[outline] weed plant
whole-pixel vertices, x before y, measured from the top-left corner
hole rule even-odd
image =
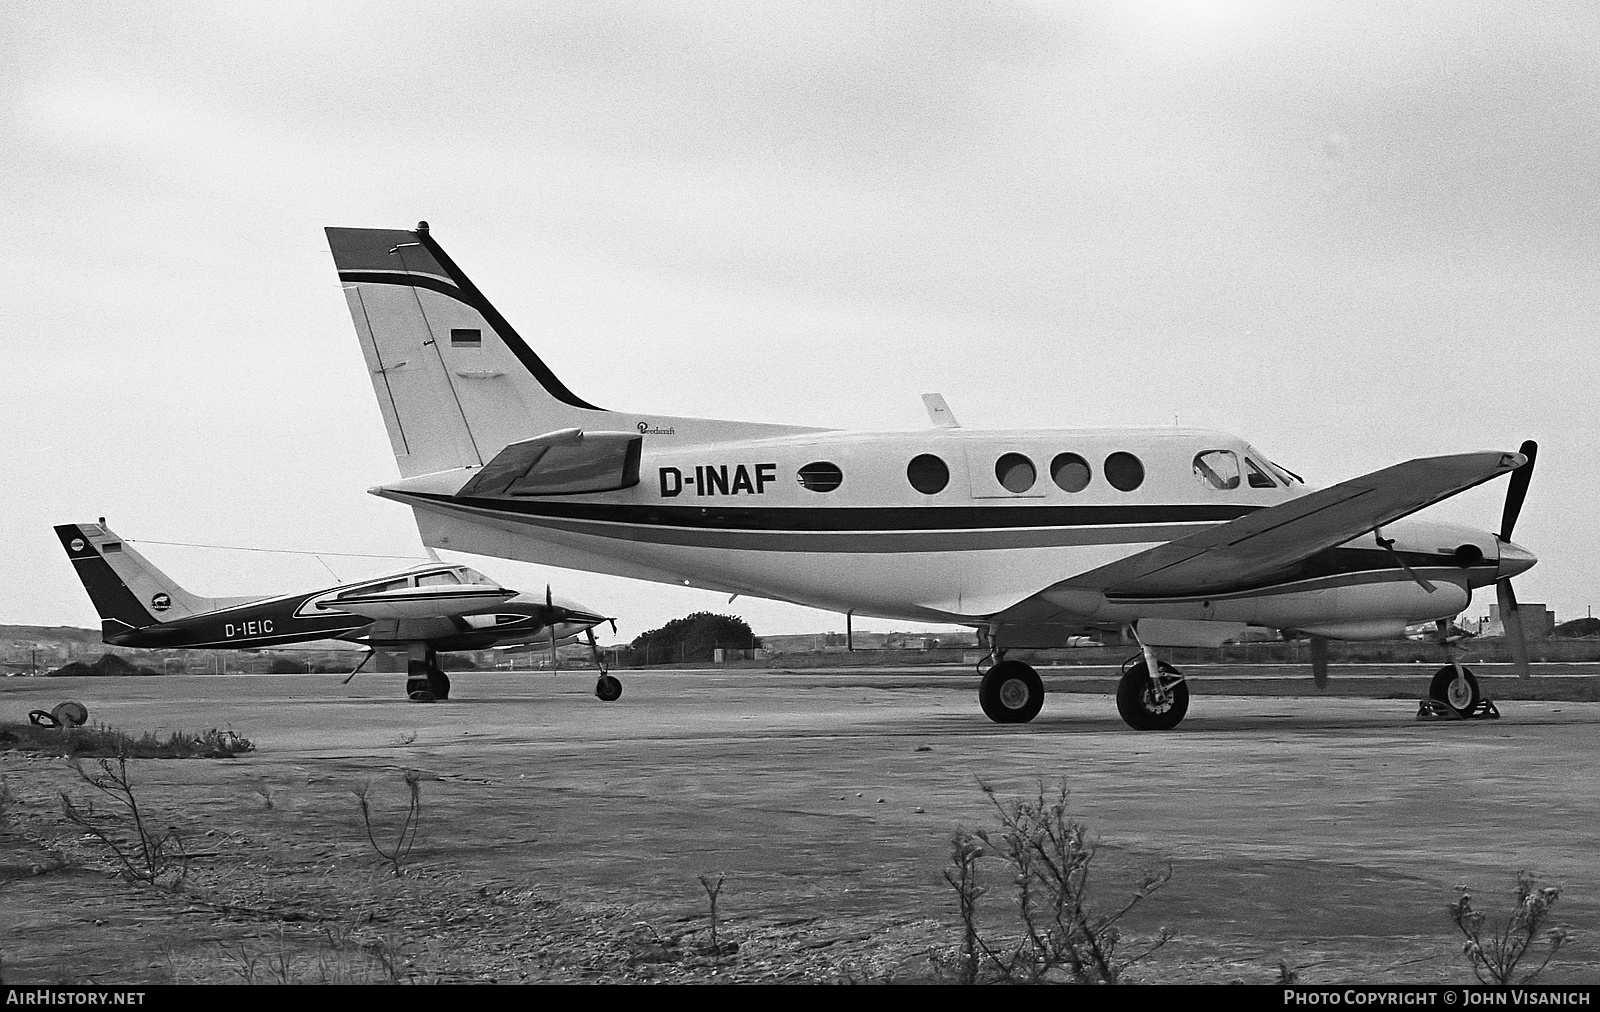
[[[364,782],[352,792],[357,798],[366,833],[373,850],[389,864],[394,876],[398,878],[403,874],[403,867],[413,847],[420,819],[420,772],[407,769],[403,776],[409,790],[408,809],[392,845],[386,847],[379,842],[373,827],[369,799],[371,781]]]
[[[979,783],[1001,820],[999,831],[957,829],[951,840],[951,863],[944,876],[956,893],[963,932],[957,974],[964,984],[985,980],[1020,983],[1059,981],[1109,984],[1119,982],[1129,967],[1152,954],[1172,937],[1167,928],[1134,955],[1125,954],[1118,922],[1136,905],[1170,881],[1171,867],[1143,876],[1130,899],[1109,913],[1097,913],[1089,899],[1090,866],[1097,849],[1085,826],[1067,815],[1067,788],[1063,785],[1049,798],[1042,783],[1034,799],[1003,802],[990,785]],[[1008,939],[985,933],[979,926],[978,901],[989,889],[979,881],[979,863],[992,853],[1004,862],[1015,890],[1021,932]]]
[[[1537,887],[1535,875],[1523,870],[1518,872],[1513,907],[1500,931],[1488,930],[1486,915],[1472,907],[1472,899],[1465,886],[1457,887],[1461,897],[1448,908],[1455,924],[1466,938],[1461,949],[1480,983],[1499,985],[1526,984],[1532,982],[1547,966],[1570,936],[1563,926],[1546,927],[1552,907],[1559,897],[1559,887]],[[1536,941],[1543,938],[1546,948],[1544,959],[1535,967],[1529,968],[1525,963]]]
[[[188,872],[189,861],[181,835],[174,826],[159,831],[153,827],[147,814],[141,807],[128,770],[126,756],[97,760],[98,773],[86,767],[80,758],[73,756],[68,760],[74,772],[88,785],[109,799],[114,807],[108,812],[97,810],[92,799],[78,804],[66,790],[60,793],[63,813],[67,820],[93,837],[115,857],[121,874],[128,880],[178,889]]]

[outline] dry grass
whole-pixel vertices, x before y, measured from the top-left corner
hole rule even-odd
[[[163,739],[148,731],[138,738],[104,725],[69,728],[49,728],[26,723],[0,723],[0,750],[11,750],[53,756],[99,758],[229,758],[254,750],[254,743],[233,731],[213,728],[204,732],[174,732]]]

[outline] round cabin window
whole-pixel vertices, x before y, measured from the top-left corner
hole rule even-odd
[[[996,478],[1002,486],[1012,493],[1020,493],[1028,491],[1035,483],[1036,473],[1034,466],[1029,458],[1019,453],[1006,453],[998,459],[995,468]]]
[[[949,484],[949,469],[940,457],[930,454],[922,454],[912,459],[907,468],[907,478],[912,487],[922,494],[931,495],[940,492]]]
[[[1118,451],[1108,456],[1104,464],[1104,473],[1108,482],[1116,489],[1126,492],[1132,491],[1142,484],[1145,474],[1141,461],[1130,453]]]
[[[841,485],[843,478],[841,469],[835,464],[828,462],[814,462],[801,467],[798,472],[798,478],[801,485],[812,491],[822,493],[833,491]]]
[[[1074,453],[1061,453],[1054,458],[1051,464],[1051,477],[1055,484],[1064,491],[1074,493],[1082,491],[1089,483],[1091,475],[1090,467],[1085,459]]]

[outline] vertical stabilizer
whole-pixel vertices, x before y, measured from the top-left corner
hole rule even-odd
[[[424,222],[416,231],[330,228],[325,230],[402,477],[484,464],[509,443],[558,428],[595,426],[609,414],[576,396],[558,379],[429,236]]]
[[[214,602],[187,592],[101,523],[58,525],[55,530],[102,620],[103,633],[108,637],[116,633],[174,621],[211,610]]]

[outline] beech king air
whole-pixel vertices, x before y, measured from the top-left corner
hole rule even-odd
[[[586,634],[600,672],[595,694],[608,702],[621,696],[621,682],[607,673],[594,644],[593,627],[610,619],[547,593],[541,597],[504,588],[469,567],[444,563],[420,565],[402,573],[285,596],[205,598],[187,592],[106,526],[101,522],[56,526],[55,530],[102,619],[102,641],[117,646],[160,648],[257,649],[325,639],[346,640],[376,649],[406,650],[408,657],[407,697],[417,702],[448,699],[452,683],[436,659],[439,652],[539,645],[557,646]]]
[[[1041,710],[1045,689],[1035,669],[1005,655],[1012,648],[1061,646],[1073,635],[1122,631],[1138,644],[1118,686],[1118,712],[1135,729],[1172,729],[1187,712],[1185,676],[1158,657],[1163,647],[1216,646],[1255,625],[1310,638],[1314,678],[1327,678],[1326,640],[1398,638],[1409,624],[1436,620],[1449,663],[1434,677],[1429,694],[1459,713],[1471,712],[1481,699],[1477,681],[1455,656],[1445,634],[1476,588],[1496,584],[1514,654],[1527,671],[1510,578],[1534,565],[1535,557],[1509,539],[1528,487],[1536,447],[1416,459],[1317,490],[1237,436],[1199,429],[1080,429],[981,431],[962,429],[938,395],[925,397],[935,427],[927,431],[871,432],[675,417],[601,409],[569,390],[442,250],[423,222],[414,231],[329,228],[326,233],[402,479],[370,491],[411,507],[426,546],[781,600],[837,612],[975,627],[990,651],[980,667],[980,707],[997,723],[1028,722]],[[1499,533],[1406,517],[1430,505],[1508,472],[1512,477]]]

